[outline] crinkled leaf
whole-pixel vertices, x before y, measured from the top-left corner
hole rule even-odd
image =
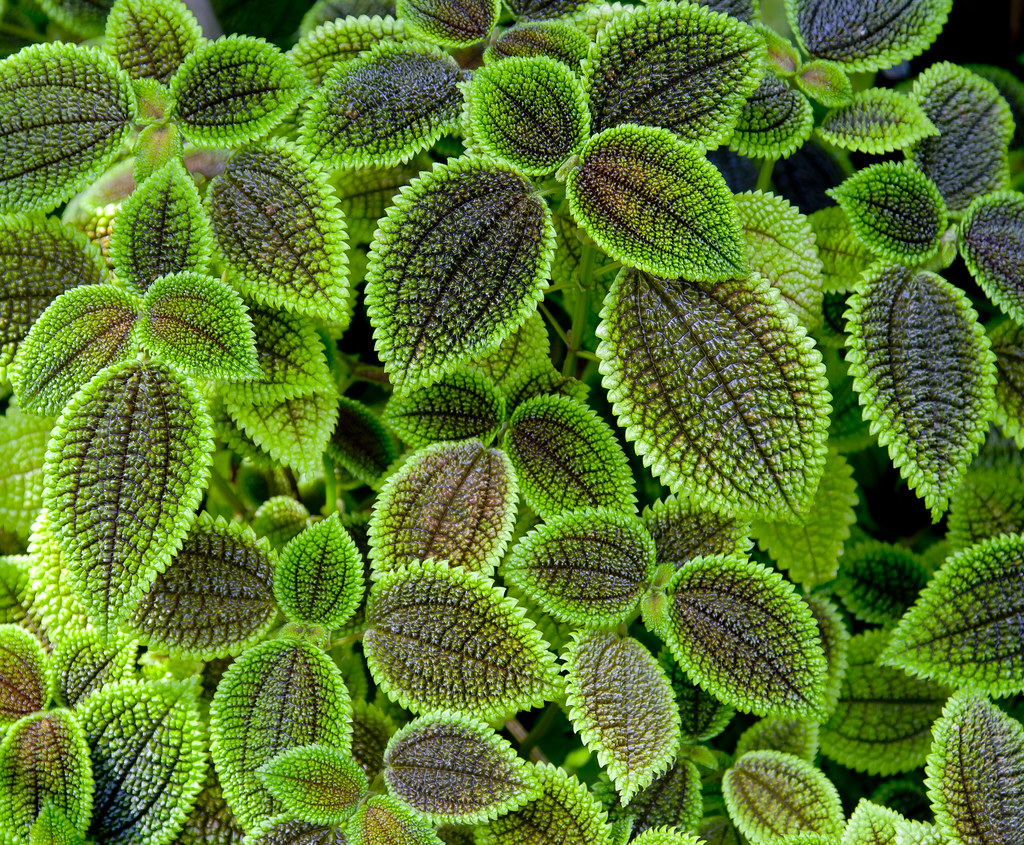
[[[396,0],[397,16],[404,21],[412,34],[446,47],[468,47],[483,40],[497,22],[502,5],[497,0]]]
[[[1011,148],[1020,147],[1024,142],[1024,83],[1013,71],[991,65],[977,64],[972,64],[965,65],[970,71],[992,83],[1010,107],[1011,113],[1015,126],[1015,131],[1010,143]]]
[[[897,845],[898,828],[905,820],[899,813],[862,798],[858,803],[844,830],[841,845]]]
[[[23,413],[9,406],[0,418],[0,450],[5,457],[0,469],[0,529],[25,537],[29,535],[33,522],[42,506],[44,482],[44,466],[53,419]],[[0,622],[5,621],[0,611]]]
[[[358,699],[353,701],[352,734],[352,757],[366,774],[368,781],[372,782],[384,767],[384,757],[387,745],[396,731],[396,725],[389,715],[376,705]]]
[[[506,29],[495,38],[484,53],[484,64],[490,64],[511,57],[547,56],[561,62],[578,74],[581,63],[588,53],[590,42],[586,35],[568,22],[561,20],[540,20],[533,22],[523,22]]]
[[[372,411],[360,403],[347,397],[340,397],[338,423],[327,447],[327,452],[337,467],[341,467],[361,482],[375,486],[399,455],[401,450],[394,438]]]
[[[104,47],[133,79],[153,79],[167,85],[181,64],[202,42],[202,33],[199,25],[187,7],[178,0],[119,0],[112,7],[106,21]]]
[[[750,751],[761,750],[773,750],[787,753],[808,761],[813,762],[818,752],[819,736],[819,727],[816,722],[788,717],[767,717],[755,723],[741,734],[734,753],[737,758]]]
[[[52,672],[45,653],[39,640],[25,629],[16,625],[0,625],[0,727],[5,727],[30,714],[44,709],[51,696],[52,686]]]
[[[279,551],[293,538],[299,534],[309,523],[310,513],[302,503],[287,496],[273,496],[261,505],[253,515],[252,528],[258,536],[266,537],[273,547]]]
[[[73,579],[68,568],[66,556],[61,552],[58,542],[51,529],[49,515],[44,507],[33,524],[29,542],[31,591],[29,595],[28,618],[38,621],[44,630],[57,635],[63,631],[80,630],[91,624],[90,615],[72,587]]]
[[[538,312],[533,312],[517,330],[505,338],[497,348],[486,354],[473,360],[471,365],[492,379],[498,389],[507,393],[518,384],[523,375],[539,362],[550,364],[550,343],[544,320]]]
[[[672,827],[681,830],[695,830],[702,814],[701,776],[696,764],[680,756],[664,773],[658,776],[647,786],[637,792],[627,807],[613,806],[609,812],[612,822],[629,818],[632,822],[632,834],[636,836],[648,830],[663,827]]]
[[[818,630],[818,638],[825,655],[827,668],[824,684],[825,694],[825,702],[824,713],[831,713],[834,709],[847,668],[850,633],[837,607],[833,602],[821,595],[808,595],[803,598],[810,609]]]
[[[661,829],[649,830],[631,840],[634,845],[705,845],[705,840],[692,833],[673,828],[666,827]]]
[[[720,13],[729,15],[746,23],[756,22],[760,13],[760,0],[699,0],[700,4]]]
[[[868,623],[887,625],[897,623],[928,582],[929,573],[921,558],[904,548],[872,541],[858,543],[844,554],[839,575],[833,586],[833,590],[854,617]]]
[[[809,97],[829,108],[834,108],[848,105],[854,96],[852,83],[843,65],[828,60],[816,59],[802,65],[793,78],[797,88]]]
[[[779,294],[760,278],[710,283],[660,279],[632,269],[619,274],[604,303],[598,352],[605,385],[619,423],[648,467],[675,492],[683,490],[701,507],[769,518],[797,514],[810,500],[823,470],[828,417],[828,397],[822,364],[812,342],[778,300]]]
[[[773,73],[768,71],[753,94],[743,104],[734,132],[727,142],[730,148],[741,155],[756,158],[786,158],[799,149],[810,136],[813,129],[813,108],[808,98]]]
[[[702,556],[740,554],[747,552],[750,546],[750,525],[736,518],[704,510],[694,505],[684,497],[669,496],[644,509],[640,517],[655,543],[656,559],[659,564],[670,563],[677,569],[690,560]]]
[[[1006,533],[1024,533],[1024,474],[1021,470],[1002,467],[991,470],[970,470],[951,499],[946,539],[952,551],[960,551],[978,542]]]
[[[1024,442],[1024,366],[1024,329],[1012,320],[1007,320],[990,333],[990,341],[996,361],[997,379],[995,389],[996,405],[993,418],[1007,437],[1013,438],[1020,448]]]
[[[393,15],[395,9],[393,0],[315,0],[303,17],[298,29],[300,36],[305,36],[318,26],[326,22],[347,16],[376,15]]]
[[[477,355],[490,351],[520,326],[535,309],[547,279],[554,242],[550,211],[526,178],[511,168],[483,158],[467,157],[434,168],[400,191],[375,235],[367,271],[366,310],[374,330],[377,351],[394,383],[409,387],[436,380]]]
[[[66,43],[32,44],[0,63],[0,209],[49,211],[92,183],[111,163],[129,133],[136,111],[136,101],[129,77],[110,56],[97,50]]]
[[[51,655],[55,686],[55,695],[65,706],[73,708],[89,695],[107,684],[129,679],[134,669],[138,643],[127,636],[121,635],[105,639],[93,628],[83,630],[63,632]]]
[[[334,64],[349,62],[382,41],[404,41],[407,36],[406,24],[402,19],[375,14],[371,17],[353,10],[346,16],[326,21],[302,36],[288,54],[294,63],[302,70],[313,85],[321,85]]]
[[[243,841],[244,845],[351,845],[352,841],[346,834],[344,827],[319,824],[295,819],[290,814],[284,813],[262,821],[250,828]]]
[[[735,715],[735,711],[721,702],[705,690],[691,681],[668,649],[663,648],[657,657],[672,685],[677,706],[681,719],[681,742],[687,746],[705,742],[721,734],[730,723]]]
[[[916,102],[895,90],[882,88],[870,88],[855,93],[850,104],[828,111],[817,130],[822,139],[839,148],[863,153],[882,154],[906,148],[929,136],[938,135],[938,130]]]
[[[851,290],[861,278],[862,273],[876,260],[871,252],[854,233],[845,211],[837,205],[821,209],[808,216],[815,235],[817,253],[822,263],[822,286],[824,291],[830,292]]]
[[[369,167],[352,170],[335,171],[331,179],[339,206],[347,221],[350,239],[354,243],[371,244],[378,227],[378,221],[383,218],[399,189],[406,186],[423,171],[431,168],[432,162],[426,154],[420,153],[407,162],[385,167]]]
[[[68,819],[66,815],[51,802],[47,802],[41,811],[32,827],[29,838],[29,845],[83,845],[85,841],[84,837]]]
[[[434,831],[417,813],[412,812],[390,796],[376,795],[366,800],[359,808],[349,824],[347,834],[353,845],[390,845],[395,842],[399,845],[443,845]]]
[[[233,812],[224,800],[214,767],[211,763],[207,768],[206,780],[182,829],[173,845],[241,845],[245,834]]]
[[[977,282],[995,304],[1018,323],[1024,323],[1024,195],[1010,191],[1000,191],[977,198],[969,206],[962,222],[960,232],[960,250],[969,269]]]
[[[30,569],[31,559],[28,555],[0,556],[0,625],[24,623],[29,619],[32,598],[30,594],[31,582]]]
[[[366,793],[368,784],[364,773],[348,754],[330,746],[313,744],[286,750],[262,766],[257,773],[263,784],[284,807],[286,812],[307,822],[322,825],[341,825],[353,814],[360,798]]]

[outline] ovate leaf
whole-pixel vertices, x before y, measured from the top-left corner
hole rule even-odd
[[[364,773],[348,754],[330,746],[313,744],[286,750],[261,767],[257,772],[264,785],[284,807],[286,812],[310,823],[322,825],[341,825],[353,814],[360,798],[366,793],[368,784]]]
[[[396,0],[396,13],[406,24],[412,33],[434,43],[449,47],[468,47],[484,39],[498,20],[501,4],[496,0]]]
[[[733,133],[728,142],[729,148],[743,156],[759,158],[786,158],[799,149],[810,136],[813,128],[813,108],[807,97],[790,86],[772,72],[768,70],[758,87],[743,105]]]
[[[51,664],[53,668],[55,697],[68,707],[72,708],[89,695],[107,684],[129,679],[135,664],[138,642],[122,635],[104,640],[92,627],[84,630],[62,632],[59,641],[52,651]]]
[[[843,832],[842,845],[898,845],[898,831],[905,819],[897,812],[862,798],[858,803]]]
[[[252,527],[257,536],[266,537],[273,547],[279,551],[293,538],[309,525],[310,514],[307,508],[300,502],[287,496],[273,496],[261,505],[253,515]]]
[[[644,508],[641,518],[655,543],[657,563],[670,563],[677,569],[690,560],[702,556],[742,554],[750,548],[749,525],[735,518],[700,509],[684,498],[670,496]]]
[[[990,470],[977,469],[969,471],[951,499],[946,539],[952,551],[960,551],[980,541],[1006,533],[1024,533],[1024,474],[1019,469],[1015,470],[1000,467]],[[1000,358],[997,349],[997,363]]]
[[[443,845],[431,827],[417,814],[407,809],[390,796],[374,795],[361,804],[348,826],[347,833],[349,840],[355,845],[390,845],[394,843],[401,845]]]
[[[970,204],[962,222],[960,233],[960,249],[966,263],[976,281],[995,304],[1018,323],[1024,323],[1024,196],[1018,192],[1001,191],[980,197]]]
[[[0,419],[0,449],[6,457],[0,470],[0,529],[26,538],[30,534],[33,522],[41,509],[44,484],[44,467],[53,419],[22,413],[16,408],[9,406]],[[7,621],[0,610],[0,623]],[[0,608],[4,602],[0,597]]]
[[[353,841],[345,834],[345,828],[308,822],[295,819],[289,814],[284,813],[262,821],[250,828],[243,841],[247,845],[349,845]]]
[[[580,64],[587,54],[590,42],[586,35],[568,22],[560,20],[544,20],[533,22],[523,22],[504,30],[493,41],[484,54],[485,65],[511,57],[547,56],[561,62],[575,72],[579,72]]]
[[[929,136],[938,135],[938,130],[916,102],[893,89],[881,88],[871,88],[854,93],[851,103],[828,112],[816,131],[829,144],[847,150],[875,154],[882,154],[906,148]]]
[[[382,41],[402,41],[407,38],[406,23],[391,16],[357,12],[351,7],[348,16],[326,21],[302,36],[288,54],[295,64],[302,70],[313,85],[321,85],[332,67],[336,64],[350,61]]]
[[[5,727],[30,714],[44,709],[51,696],[52,688],[52,677],[46,654],[37,638],[20,626],[10,624],[0,626],[0,726]]]
[[[345,470],[361,482],[376,487],[381,476],[385,474],[402,451],[394,438],[371,410],[355,400],[344,396],[339,398],[338,423],[327,447],[327,451],[336,466]]]
[[[860,279],[862,274],[875,260],[874,256],[854,233],[849,220],[842,208],[837,205],[815,211],[808,218],[814,231],[818,255],[822,263],[823,288],[826,292],[851,290]]]
[[[797,89],[828,108],[834,108],[847,105],[851,102],[853,95],[852,83],[843,66],[830,60],[816,59],[801,66],[793,78]]]
[[[354,243],[371,243],[377,229],[379,219],[383,217],[398,190],[407,185],[424,170],[430,168],[432,161],[424,152],[406,162],[387,167],[368,167],[352,170],[336,171],[332,178],[335,193],[338,197],[339,206],[346,218],[350,239]]]
[[[68,819],[64,813],[48,801],[39,813],[38,817],[30,832],[29,845],[82,845],[85,841],[83,836]]]
[[[681,720],[681,740],[683,744],[692,745],[710,740],[722,733],[736,715],[734,711],[705,690],[692,682],[677,662],[668,649],[663,648],[658,655],[661,664],[672,685]]]
[[[152,79],[167,85],[180,66],[202,41],[202,33],[198,23],[186,6],[178,0],[120,0],[112,6],[106,20],[104,47],[134,79]]]
[[[844,555],[839,576],[832,589],[855,618],[874,624],[888,625],[897,623],[928,582],[929,573],[921,558],[902,547],[870,541],[858,543]]]

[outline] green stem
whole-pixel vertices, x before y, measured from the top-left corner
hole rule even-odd
[[[569,345],[569,341],[567,336],[560,326],[557,321],[543,302],[538,305],[541,312],[552,326],[558,336],[566,346],[568,349]]]
[[[756,187],[760,191],[768,191],[771,185],[771,181],[773,172],[777,159],[773,158],[767,158],[762,161],[759,172]]]
[[[326,452],[322,457],[325,483],[325,503],[322,511],[324,516],[329,516],[337,511],[337,480],[334,465],[332,460]]]
[[[212,485],[233,509],[235,515],[245,517],[249,515],[249,509],[234,491],[226,480],[215,467],[210,466],[210,477]]]
[[[552,702],[548,704],[546,708],[530,730],[520,742],[520,750],[523,755],[530,754],[534,751],[538,743],[547,733],[560,709],[558,704]]]
[[[44,35],[34,30],[24,27],[19,26],[10,22],[5,21],[0,23],[0,34],[5,34],[29,42],[42,42],[47,40]]]
[[[573,374],[577,356],[582,354],[582,339],[585,331],[586,319],[589,309],[591,291],[590,287],[585,287],[578,295],[573,312],[571,327],[568,334],[567,353],[562,370],[562,375],[567,377]]]

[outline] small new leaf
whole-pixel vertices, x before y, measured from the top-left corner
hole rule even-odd
[[[898,812],[862,798],[857,805],[844,830],[841,845],[898,845],[898,832],[905,820]]]
[[[644,509],[640,517],[655,543],[657,564],[668,563],[677,569],[694,558],[704,556],[740,554],[746,553],[750,547],[750,528],[748,524],[735,518],[700,509],[684,497],[669,496]]]
[[[21,626],[9,624],[0,626],[0,728],[5,727],[30,714],[44,709],[51,696],[52,686],[52,672],[46,655],[38,639]]]
[[[972,275],[991,300],[1005,313],[1018,323],[1024,323],[1024,195],[1010,191],[999,191],[975,199],[967,209],[960,227],[960,250]]]
[[[768,71],[753,94],[743,104],[734,131],[727,144],[735,152],[747,157],[779,159],[788,157],[801,147],[813,131],[813,108],[808,98],[775,75],[773,71]]]
[[[499,0],[396,0],[396,11],[399,18],[403,20],[413,34],[445,47],[468,47],[483,40],[497,22],[501,6]]]
[[[590,41],[580,29],[563,20],[544,20],[540,21],[519,23],[501,32],[484,53],[484,64],[491,64],[510,57],[547,56],[561,62],[575,72],[579,74],[581,63],[588,53]]]
[[[816,722],[788,717],[767,717],[755,723],[742,733],[736,745],[735,754],[737,758],[750,751],[761,750],[773,750],[787,753],[808,761],[813,762],[818,752],[819,740],[819,727]]]
[[[371,410],[355,400],[344,396],[339,398],[338,413],[338,423],[326,450],[337,468],[344,469],[359,481],[377,488],[380,479],[399,456],[401,451],[394,438]]]
[[[826,142],[842,149],[878,155],[907,148],[927,137],[937,135],[939,131],[915,101],[892,89],[874,87],[855,93],[850,104],[828,111],[816,131]]]
[[[828,108],[835,108],[847,105],[852,101],[853,93],[852,84],[843,66],[832,61],[817,59],[803,65],[793,78],[797,88],[805,94]]]
[[[152,79],[167,85],[184,61],[202,42],[202,30],[189,10],[180,0],[118,0],[110,10],[106,20],[104,47],[133,79]]]
[[[284,807],[286,812],[305,822],[320,825],[343,825],[354,812],[361,797],[366,793],[368,785],[365,774],[349,755],[331,746],[314,744],[286,750],[261,767],[257,773],[263,784]]]
[[[402,845],[444,845],[433,830],[417,813],[411,811],[390,796],[375,794],[362,803],[349,823],[346,834],[352,845],[391,845],[396,842]]]

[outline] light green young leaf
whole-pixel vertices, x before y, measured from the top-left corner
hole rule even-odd
[[[302,503],[287,496],[273,496],[261,505],[253,516],[252,527],[257,536],[266,537],[272,546],[279,551],[291,540],[310,524],[310,513]]]
[[[52,670],[42,646],[37,638],[20,626],[10,624],[0,626],[0,728],[10,725],[23,717],[45,708],[51,696],[53,685]]]
[[[535,22],[522,22],[502,31],[492,42],[484,54],[484,64],[489,65],[511,57],[547,56],[561,62],[576,73],[580,72],[581,63],[588,53],[590,40],[584,33],[564,20],[540,20]]]
[[[60,637],[51,654],[50,661],[53,671],[55,697],[67,707],[73,708],[90,694],[108,684],[130,679],[134,668],[138,644],[135,640],[123,635],[105,639],[91,627],[83,630],[61,632]]]
[[[819,726],[816,722],[788,717],[767,717],[755,723],[741,734],[734,753],[737,759],[749,751],[762,750],[772,750],[790,754],[810,762],[814,761],[819,749]]]
[[[31,585],[30,567],[31,559],[28,555],[14,555],[10,556],[0,556],[0,625],[19,624],[25,625],[30,619],[32,598],[30,593]]]
[[[716,555],[745,554],[750,548],[750,525],[736,518],[722,515],[696,507],[684,497],[670,496],[644,508],[640,518],[655,543],[657,564],[670,563],[677,569],[696,557]]]
[[[858,803],[844,830],[841,845],[897,845],[898,829],[905,820],[899,813],[862,798]]]
[[[833,586],[833,591],[855,618],[872,624],[889,625],[897,623],[928,583],[929,572],[921,558],[903,547],[872,541],[861,541],[847,551],[842,560],[839,576]]]
[[[552,654],[532,621],[524,616],[525,611],[481,574],[447,567],[445,563],[425,562],[388,573],[372,588],[366,610],[367,629],[363,641],[364,654],[375,683],[394,701],[415,712],[446,708],[482,719],[495,719],[540,704],[558,694],[559,674]]]
[[[45,15],[58,25],[82,39],[93,39],[104,34],[104,21],[113,4],[113,0],[44,0],[40,0],[37,4]]]
[[[628,819],[632,822],[632,834],[636,836],[648,830],[663,827],[674,827],[680,830],[695,830],[702,816],[701,772],[692,761],[679,757],[668,769],[635,795],[627,808],[618,803],[610,809],[609,815],[612,822]]]
[[[401,845],[443,845],[433,829],[417,814],[411,811],[389,796],[383,795],[374,795],[361,804],[348,826],[346,834],[352,845],[390,845],[394,843]]]
[[[405,187],[424,170],[429,170],[433,163],[426,153],[420,153],[407,162],[387,167],[369,167],[351,170],[336,171],[331,178],[331,183],[338,198],[339,207],[346,218],[351,243],[368,244],[372,242],[377,229],[379,219],[384,217],[399,189]],[[357,273],[353,265],[353,276]]]
[[[768,71],[753,94],[744,102],[733,133],[728,141],[728,146],[735,152],[747,157],[780,159],[790,156],[806,142],[813,130],[813,108],[806,96],[790,86],[772,72]]]
[[[0,418],[0,451],[6,456],[0,471],[0,529],[24,537],[30,534],[33,522],[42,506],[44,479],[43,470],[53,419],[22,413],[16,408],[9,406]],[[4,621],[0,611],[0,622]]]
[[[1011,191],[1000,191],[979,197],[972,202],[965,213],[960,230],[960,250],[972,275],[991,300],[1006,314],[1019,324],[1024,322],[1024,221],[1024,195]]]
[[[822,263],[822,284],[824,292],[847,291],[853,289],[865,270],[875,261],[873,254],[855,235],[846,214],[837,204],[815,212],[808,217],[814,232],[818,255]]]
[[[952,552],[961,551],[978,542],[1007,533],[1024,533],[1024,473],[1021,469],[1002,466],[991,470],[981,469],[969,471],[951,499],[946,539]]]
[[[336,64],[349,62],[379,43],[386,41],[404,41],[408,36],[405,22],[390,15],[382,16],[376,14],[370,17],[365,13],[357,13],[354,9],[346,16],[326,21],[303,35],[287,55],[302,70],[313,85],[322,85],[332,67]]]
[[[847,671],[850,634],[836,605],[828,599],[820,595],[808,595],[803,599],[810,609],[818,630],[818,637],[826,659],[827,670],[824,684],[825,694],[825,706],[823,711],[826,715],[834,710],[841,688],[841,683]]]
[[[91,184],[112,162],[128,135],[136,114],[136,101],[129,77],[110,56],[100,51],[67,43],[47,43],[30,45],[0,63],[0,210],[49,211]]]
[[[343,825],[354,812],[361,797],[366,794],[368,785],[366,775],[347,753],[327,745],[313,744],[286,750],[262,766],[257,773],[263,784],[284,807],[286,813],[311,824],[324,825]]]
[[[189,9],[180,0],[120,0],[114,3],[106,20],[104,47],[133,79],[152,79],[167,85],[184,61],[202,42],[202,33],[199,25]]]
[[[404,21],[412,34],[445,47],[469,47],[485,39],[497,22],[501,8],[500,0],[397,0],[396,5],[397,16]]]
[[[543,518],[550,519],[561,513],[586,507],[604,507],[632,514],[635,508],[634,481],[625,456],[615,437],[613,430],[584,403],[566,396],[544,395],[522,402],[512,416],[503,443],[515,470],[525,502]]]
[[[616,279],[606,299],[598,334],[603,339],[598,349],[605,386],[621,428],[651,471],[675,492],[685,491],[695,504],[706,509],[765,518],[794,516],[808,504],[823,472],[828,418],[828,394],[820,356],[769,284],[758,277],[714,283],[663,280],[634,270],[623,270]]]
[[[27,598],[27,617],[37,621],[41,628],[59,638],[62,632],[83,629],[91,625],[90,614],[78,597],[72,585],[73,579],[68,568],[66,560],[51,529],[47,511],[43,507],[33,524],[29,544],[29,568],[31,588]]]
[[[734,710],[691,681],[668,649],[663,648],[657,657],[672,685],[681,720],[681,741],[684,746],[707,742],[722,733],[736,714]]]
[[[938,130],[917,103],[908,97],[892,89],[873,87],[854,93],[850,104],[828,111],[817,130],[819,136],[828,143],[845,150],[875,154],[884,154],[909,147],[927,137],[937,135]]]
[[[338,424],[327,446],[327,452],[337,468],[341,468],[363,483],[371,485],[376,489],[380,478],[385,474],[402,451],[394,438],[372,411],[357,401],[344,396],[339,399],[339,413]]]
[[[246,830],[264,818],[280,812],[283,806],[261,782],[256,771],[284,751],[313,744],[326,745],[347,753],[351,743],[351,702],[339,668],[328,656],[310,643],[289,636],[266,641],[247,650],[231,666],[220,681],[210,709],[211,739],[211,756],[221,782],[224,796]]]
[[[848,105],[853,100],[853,85],[843,65],[829,60],[816,59],[802,65],[793,78],[797,88],[806,95],[830,109]]]
[[[634,845],[706,845],[705,840],[690,832],[684,832],[676,828],[665,828],[649,830],[631,840]]]
[[[45,469],[46,487],[44,502],[50,516],[50,527],[79,598],[88,606],[98,627],[106,633],[136,608],[158,573],[163,570],[186,533],[207,481],[212,442],[211,423],[191,385],[158,364],[130,361],[100,372],[68,405],[55,426]]]
[[[950,496],[960,483],[967,466],[983,441],[994,404],[995,369],[987,338],[966,295],[939,276],[897,265],[884,265],[865,277],[852,297],[846,314],[848,337],[847,360],[865,417],[903,476],[937,519],[946,509]]]
[[[84,845],[85,841],[84,836],[77,830],[64,813],[51,802],[47,801],[32,827],[29,838],[29,845]]]

